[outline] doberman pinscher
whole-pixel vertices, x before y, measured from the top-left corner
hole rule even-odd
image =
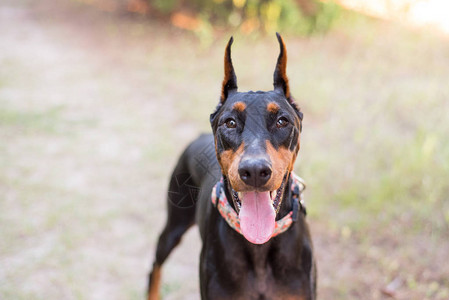
[[[203,243],[200,258],[200,277],[201,299],[259,299],[316,299],[316,271],[312,242],[305,218],[305,209],[298,201],[300,191],[298,177],[292,173],[295,160],[300,147],[300,138],[303,115],[291,96],[286,71],[287,54],[283,40],[277,33],[280,51],[274,74],[274,90],[265,92],[238,92],[236,77],[231,58],[232,36],[227,45],[224,60],[225,73],[220,100],[215,112],[209,117],[214,135],[202,135],[189,145],[180,158],[171,176],[168,195],[168,216],[166,225],[158,240],[155,260],[149,278],[148,300],[158,300],[162,265],[188,228],[197,222]]]

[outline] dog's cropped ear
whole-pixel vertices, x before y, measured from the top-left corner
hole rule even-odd
[[[295,110],[297,114],[302,122],[303,114],[300,110],[290,92],[288,78],[286,74],[287,56],[286,48],[283,40],[279,33],[276,33],[277,38],[280,46],[280,51],[277,62],[274,74],[274,90],[277,90],[284,94],[284,95],[288,101]],[[301,126],[302,129],[302,123]]]
[[[237,79],[234,70],[231,57],[231,46],[233,42],[233,37],[231,37],[226,47],[224,58],[224,79],[222,85],[222,90],[221,94],[220,103],[223,104],[226,100],[228,96],[231,92],[233,92],[237,91]]]
[[[214,131],[216,127],[216,117],[220,110],[220,109],[227,99],[230,94],[237,91],[237,80],[233,66],[231,56],[231,48],[233,41],[233,37],[231,36],[230,40],[229,40],[225,50],[224,61],[224,78],[222,84],[222,89],[221,93],[220,100],[214,112],[210,116],[210,121]]]
[[[293,101],[291,98],[288,80],[288,78],[286,74],[287,56],[286,48],[283,40],[279,33],[276,33],[277,38],[280,46],[280,51],[277,62],[274,74],[274,83],[273,81],[274,89],[277,90],[282,91],[286,98],[291,102]]]

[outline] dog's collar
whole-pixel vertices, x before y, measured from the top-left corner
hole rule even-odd
[[[302,192],[303,192],[306,186],[304,180],[292,172],[291,175],[292,181],[289,193],[288,194],[292,198],[293,204],[293,209],[285,216],[276,222],[274,231],[271,237],[272,238],[286,231],[297,219],[297,215],[299,210],[306,216],[306,210]],[[219,212],[231,228],[241,234],[240,221],[238,215],[228,201],[224,191],[224,181],[223,178],[213,187],[211,197],[212,203],[216,206]]]

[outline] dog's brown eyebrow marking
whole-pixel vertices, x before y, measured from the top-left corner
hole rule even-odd
[[[242,102],[237,102],[233,105],[233,109],[240,112],[244,111],[246,108],[246,104]]]
[[[270,102],[269,104],[268,102],[267,108],[268,112],[275,114],[279,111],[280,108],[278,104],[274,102]]]

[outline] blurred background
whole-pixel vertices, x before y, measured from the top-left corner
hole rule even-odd
[[[148,271],[153,258],[157,237],[165,222],[166,190],[170,173],[182,149],[201,132],[209,132],[209,116],[218,101],[223,73],[223,52],[230,35],[234,35],[233,56],[240,90],[270,90],[278,48],[274,32],[282,32],[289,53],[288,72],[292,92],[304,114],[302,146],[295,170],[309,183],[305,195],[319,268],[318,292],[321,299],[449,299],[449,100],[449,4],[443,0],[322,1],[308,0],[63,0],[57,1],[1,0],[0,9],[0,299],[143,299]],[[189,231],[163,268],[162,299],[199,299],[198,262],[201,241],[195,228]]]

